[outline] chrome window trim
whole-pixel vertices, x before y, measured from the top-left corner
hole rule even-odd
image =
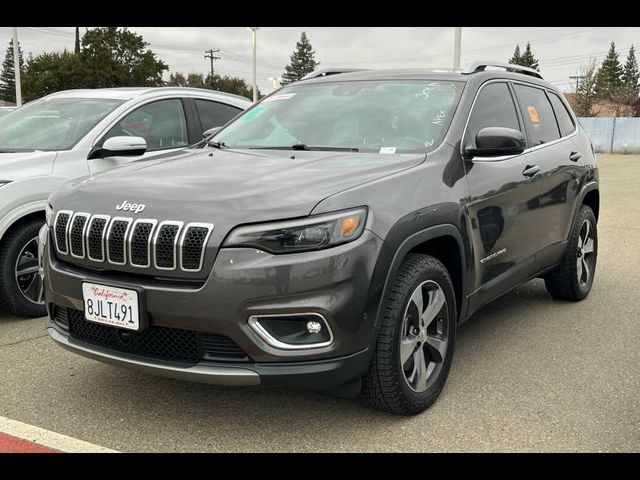
[[[86,255],[87,259],[97,262],[104,262],[106,259],[106,255],[105,250],[106,246],[105,243],[106,233],[109,227],[111,217],[110,215],[94,214],[88,222],[85,241]],[[106,222],[102,232],[101,239],[101,243],[102,259],[92,258],[89,246],[89,234],[91,230],[91,226],[96,219],[104,219]]]
[[[62,255],[68,255],[70,248],[68,240],[68,235],[67,235],[70,223],[72,218],[73,218],[74,212],[70,210],[59,210],[56,214],[53,226],[54,239],[57,252]],[[57,236],[57,226],[60,214],[68,214],[69,218],[64,234],[66,241],[67,245],[66,251],[63,251],[59,248]]]
[[[202,268],[207,245],[209,239],[214,229],[214,225],[210,223],[191,222],[185,225],[181,235],[180,234],[179,249],[179,263],[181,271],[190,272],[200,272]],[[182,260],[182,255],[183,245],[184,239],[190,227],[200,227],[207,228],[208,232],[204,239],[200,256],[200,260],[199,265],[197,269],[190,269],[184,268]]]
[[[334,338],[332,331],[326,319],[322,314],[315,312],[302,312],[300,313],[266,314],[262,315],[251,315],[248,320],[249,327],[267,344],[275,348],[283,350],[306,350],[327,347],[333,344]],[[314,316],[320,318],[322,322],[329,332],[329,341],[307,344],[290,344],[280,341],[275,338],[259,323],[259,319],[264,318],[287,317],[293,316]]]
[[[154,236],[154,231],[157,225],[158,221],[155,219],[136,219],[130,226],[128,231],[127,242],[129,246],[128,253],[128,257],[129,265],[136,268],[149,268],[151,265],[151,261],[152,251],[151,253],[152,240]],[[136,226],[140,223],[148,223],[152,225],[147,242],[147,264],[137,264],[133,263],[132,252],[132,241]]]
[[[158,270],[171,271],[176,270],[178,265],[178,246],[184,224],[184,222],[180,221],[170,221],[163,221],[159,223],[155,232],[153,236],[153,240],[152,244],[153,248],[153,263],[154,267]],[[174,225],[178,227],[173,243],[173,256],[174,260],[173,267],[162,267],[158,266],[156,254],[157,250],[157,238],[161,230],[164,225]]]
[[[134,218],[126,217],[113,217],[110,222],[106,236],[106,250],[107,262],[115,265],[119,265],[123,266],[127,264],[127,241],[129,233],[130,228]],[[124,233],[123,240],[123,262],[115,262],[111,260],[109,252],[109,239],[110,235],[113,225],[117,221],[123,221],[127,222],[127,227]]]
[[[76,212],[70,220],[67,229],[67,241],[68,249],[70,254],[73,258],[84,259],[86,255],[85,244],[85,237],[89,220],[91,217],[91,213],[81,212]],[[73,225],[77,217],[82,217],[86,219],[82,231],[81,236],[82,254],[78,255],[74,254],[71,243],[71,233]]]
[[[478,97],[483,88],[488,85],[493,83],[520,84],[553,92],[553,90],[537,85],[525,82],[508,79],[498,78],[487,81],[478,88],[476,93],[466,120],[460,144],[460,153],[462,158],[464,158],[464,140],[466,136],[468,125]],[[575,130],[568,135],[550,142],[526,148],[521,154],[517,155],[496,156],[488,157],[474,157],[471,161],[478,162],[486,162],[507,160],[560,142],[572,138],[578,134],[578,127],[574,117]],[[520,123],[520,114],[518,100],[510,90],[512,101],[516,102],[514,106]],[[526,136],[526,131],[522,133]],[[521,128],[526,127],[522,124]]]

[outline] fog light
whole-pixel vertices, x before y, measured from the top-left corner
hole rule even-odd
[[[316,348],[327,347],[333,343],[333,336],[330,328],[325,318],[320,313],[297,313],[293,314],[281,314],[255,315],[250,317],[248,321],[249,325],[265,342],[274,347],[287,350]]]
[[[308,321],[306,325],[307,332],[312,334],[316,334],[320,332],[322,327],[320,323],[315,321]]]

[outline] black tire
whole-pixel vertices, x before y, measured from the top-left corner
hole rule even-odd
[[[31,240],[38,237],[38,233],[44,222],[34,218],[10,230],[0,241],[0,309],[9,314],[27,317],[41,317],[47,314],[44,303],[38,304],[27,299],[20,289],[16,275],[16,265],[18,258],[26,244]],[[40,276],[36,271],[35,275]]]
[[[374,347],[373,356],[368,372],[363,378],[362,395],[375,409],[402,415],[412,415],[424,411],[437,399],[444,387],[450,368],[453,357],[457,318],[454,288],[446,268],[440,261],[433,257],[421,254],[409,254],[401,266],[393,282],[390,295],[383,304],[383,315],[379,333]],[[426,283],[438,285],[444,295],[446,302],[432,323],[442,327],[447,334],[446,353],[442,356],[441,365],[433,369],[425,390],[420,392],[413,389],[402,365],[400,347],[404,326],[412,295]],[[447,318],[442,321],[441,316]]]
[[[586,298],[590,291],[594,280],[597,258],[597,251],[598,243],[596,218],[591,208],[586,205],[582,205],[576,217],[572,226],[565,253],[559,266],[544,277],[546,289],[553,298],[578,301]],[[589,223],[591,237],[593,241],[593,250],[586,254],[580,245],[582,240],[581,234],[584,234],[585,222]],[[578,263],[579,259],[583,266],[579,268]],[[588,270],[585,270],[584,264],[588,265]],[[585,281],[585,271],[588,275]]]

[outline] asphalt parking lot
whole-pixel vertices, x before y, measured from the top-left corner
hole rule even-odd
[[[430,410],[415,417],[399,417],[373,411],[361,400],[341,400],[306,391],[220,387],[188,383],[138,374],[95,362],[61,350],[46,336],[42,319],[29,320],[0,317],[0,415],[120,451],[382,451],[640,451],[640,231],[637,208],[640,202],[640,156],[600,156],[602,206],[599,227],[599,256],[595,282],[590,297],[581,303],[554,301],[547,295],[542,280],[532,281],[483,309],[461,328],[450,376],[442,396]]]

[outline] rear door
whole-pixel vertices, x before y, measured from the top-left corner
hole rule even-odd
[[[494,157],[475,157],[464,161],[471,196],[468,208],[471,221],[471,232],[475,259],[473,285],[474,294],[470,300],[471,309],[477,308],[530,276],[534,270],[535,257],[544,223],[537,204],[542,190],[542,176],[538,174],[526,175],[531,162],[529,155],[525,154]],[[491,81],[481,87],[474,102],[463,140],[463,146],[475,147],[475,136],[480,129],[487,127],[504,127],[519,130],[524,133],[524,124],[513,97],[512,89],[507,81]]]
[[[544,219],[544,227],[539,237],[538,270],[552,265],[560,259],[563,251],[562,243],[567,237],[575,205],[577,190],[577,181],[580,171],[579,156],[573,139],[576,127],[566,108],[556,94],[543,88],[529,84],[514,83],[514,88],[524,121],[531,149],[529,155],[531,164],[539,167],[543,177],[542,193],[539,202],[540,212]]]

